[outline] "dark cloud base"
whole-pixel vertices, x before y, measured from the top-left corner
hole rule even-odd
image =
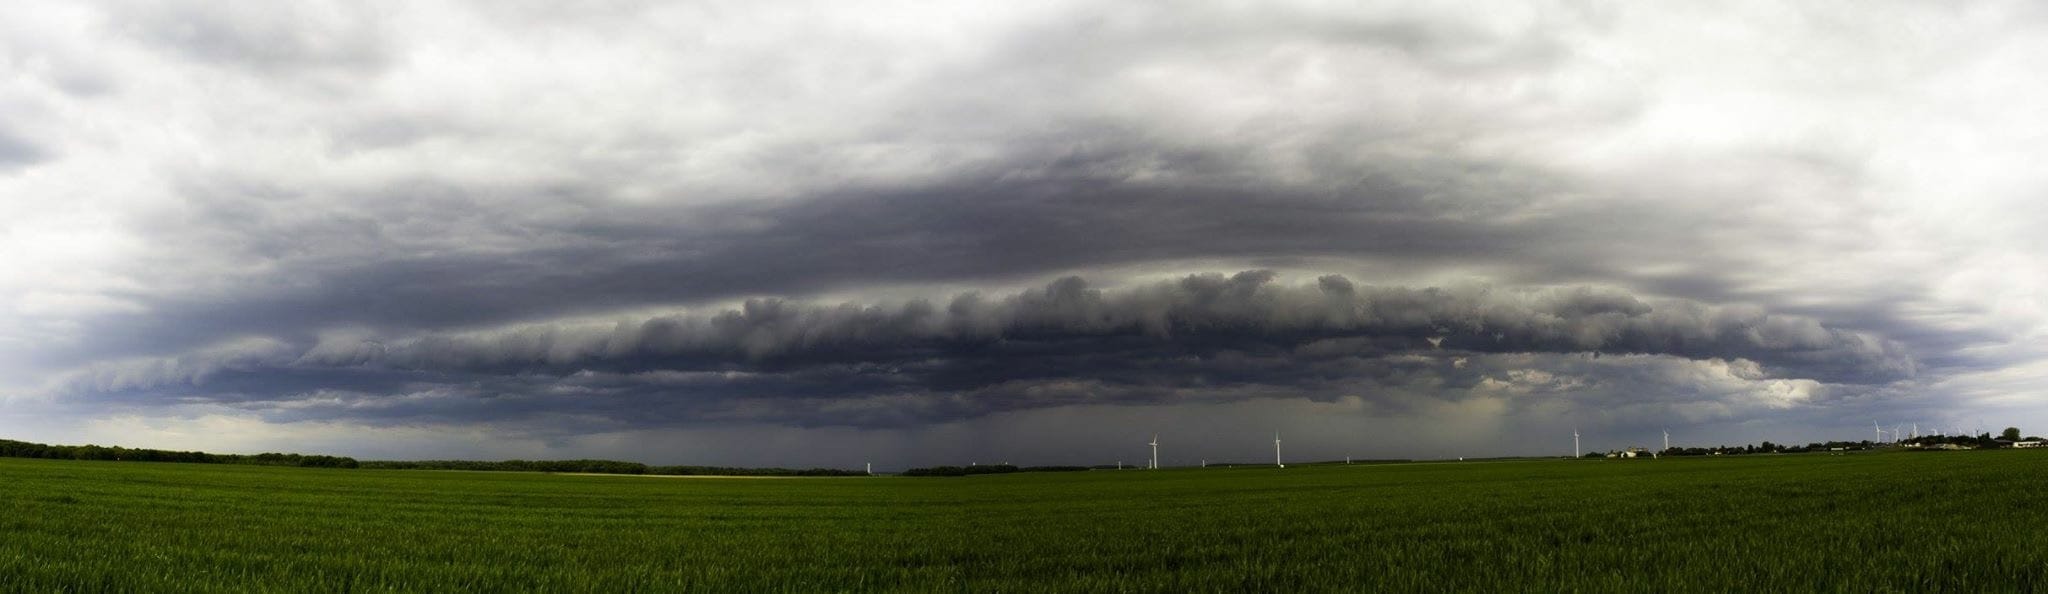
[[[709,315],[676,315],[600,326],[528,325],[499,331],[412,336],[332,338],[308,345],[264,341],[138,365],[100,367],[71,383],[78,397],[129,402],[216,403],[258,410],[277,421],[346,418],[378,423],[511,421],[542,416],[576,418],[601,426],[677,426],[736,420],[800,425],[906,426],[976,417],[1004,411],[1086,404],[1150,404],[1283,397],[1360,397],[1392,410],[1405,399],[1461,398],[1516,374],[1516,364],[1583,369],[1598,357],[1610,357],[1600,376],[1624,376],[1646,360],[1739,362],[1748,382],[1791,380],[1830,385],[1873,386],[1910,379],[1915,363],[1898,346],[1869,335],[1829,328],[1809,319],[1674,300],[1645,300],[1612,289],[1372,288],[1332,274],[1306,284],[1281,284],[1270,271],[1199,275],[1106,291],[1071,276],[1037,289],[998,297],[974,293],[886,305],[816,304],[765,298]],[[1655,377],[1604,380],[1663,390],[1700,391],[1703,386],[1661,386]],[[1556,392],[1590,387],[1547,378]]]

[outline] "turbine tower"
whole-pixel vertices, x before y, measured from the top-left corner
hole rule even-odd
[[[1274,440],[1276,465],[1279,469],[1285,467],[1281,457],[1281,444],[1280,433],[1276,431]]]
[[[1580,446],[1580,434],[1576,427],[1573,429],[1574,447],[1574,458],[1577,459],[1582,457]]]
[[[1663,438],[1664,450],[1667,451],[1671,449],[1669,432],[1667,427],[1663,431]]]
[[[1158,469],[1158,453],[1157,449],[1159,445],[1157,441],[1157,435],[1156,432],[1149,444],[1151,446],[1152,454],[1149,469]]]
[[[1877,421],[1873,420],[1873,426],[1876,436],[1874,443],[1883,443],[1883,431]]]

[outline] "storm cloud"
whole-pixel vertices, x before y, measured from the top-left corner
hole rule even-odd
[[[1312,453],[1361,440],[1408,455],[1533,452],[1516,439],[1575,423],[1618,436],[1676,423],[1715,436],[1808,440],[1882,419],[1952,425],[1982,415],[2045,423],[2037,387],[2048,378],[2048,279],[2037,149],[2048,90],[2030,71],[2048,55],[2048,15],[2029,3],[1831,7],[1741,3],[1695,10],[1598,2],[1467,7],[1285,3],[938,5],[920,3],[602,4],[567,10],[520,4],[317,3],[270,6],[164,2],[141,7],[32,2],[0,32],[0,384],[0,432],[53,441],[110,430],[157,446],[292,449],[295,430],[341,452],[648,456],[633,446],[752,434],[783,449],[649,461],[805,464],[783,457],[844,443],[895,451],[1018,451],[1074,462],[1128,425],[1334,427],[1300,443]],[[1489,428],[1489,439],[1410,433],[1410,427]],[[396,435],[420,452],[375,449]]]
[[[105,363],[68,379],[69,391],[107,396],[175,394],[188,403],[209,401],[268,409],[281,403],[342,397],[372,421],[422,405],[490,408],[473,414],[569,410],[615,423],[688,423],[709,411],[745,410],[748,420],[800,424],[899,425],[977,416],[1003,411],[1087,403],[1145,404],[1186,400],[1213,401],[1285,395],[1328,399],[1346,395],[1384,405],[1383,393],[1365,386],[1437,383],[1444,389],[1473,390],[1511,375],[1467,363],[1500,354],[1639,356],[1734,364],[1747,379],[1872,386],[1912,379],[1915,364],[1900,346],[1870,335],[1828,328],[1811,319],[1673,300],[1647,301],[1613,290],[1363,287],[1335,274],[1304,284],[1281,284],[1269,270],[1205,274],[1104,292],[1075,276],[1012,295],[958,294],[943,301],[915,300],[893,305],[813,304],[768,298],[747,300],[737,309],[583,325],[525,325],[480,332],[407,336],[332,335],[306,345],[247,339],[196,351],[184,357]]]

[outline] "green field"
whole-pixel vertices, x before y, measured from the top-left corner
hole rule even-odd
[[[389,471],[3,459],[0,467],[0,591],[533,591],[582,592],[931,590],[1008,592],[1397,590],[1562,591],[2007,591],[2048,589],[2048,452],[2003,451],[1637,460],[1537,461],[1053,473],[949,478],[696,479],[428,471]]]

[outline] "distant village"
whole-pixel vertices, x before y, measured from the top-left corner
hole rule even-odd
[[[1822,452],[1839,452],[1884,449],[1904,449],[1933,451],[2048,447],[2048,441],[2038,436],[2023,436],[2017,427],[2009,427],[1996,437],[1988,432],[1977,435],[1917,435],[1889,441],[1866,440],[1817,442],[1804,445],[1779,444],[1768,441],[1753,445],[1701,447],[1668,447],[1661,450],[1633,446],[1622,450],[1586,452],[1582,458],[1651,458],[1665,456],[1705,456],[1759,454],[1780,454]]]

